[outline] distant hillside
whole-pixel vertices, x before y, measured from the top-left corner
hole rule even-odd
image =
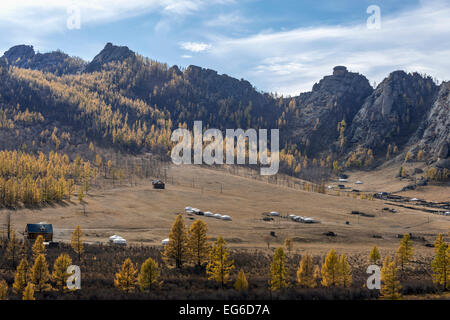
[[[126,48],[109,43],[90,63],[58,51],[43,54],[35,52],[32,46],[19,45],[8,50],[0,60],[0,148],[36,150],[63,150],[71,155],[91,141],[101,146],[110,147],[129,153],[152,152],[167,155],[171,147],[170,134],[177,126],[191,127],[194,120],[203,120],[205,126],[222,129],[231,128],[280,128],[282,171],[307,178],[313,172],[324,174],[344,168],[359,167],[373,168],[387,161],[402,161],[407,153],[407,161],[424,161],[437,167],[443,175],[448,174],[450,153],[449,94],[449,83],[437,85],[429,78],[416,73],[408,74],[402,71],[393,72],[374,89],[363,75],[347,71],[345,67],[336,67],[332,75],[326,76],[312,87],[312,91],[293,97],[277,97],[257,91],[248,81],[235,79],[197,66],[190,66],[184,70],[145,58]]]

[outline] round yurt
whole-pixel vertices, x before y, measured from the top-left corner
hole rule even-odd
[[[211,212],[209,211],[205,211],[207,212],[204,212],[204,216],[207,217],[212,217],[215,215]]]

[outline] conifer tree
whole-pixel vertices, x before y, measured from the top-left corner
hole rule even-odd
[[[208,240],[207,236],[207,232],[208,228],[206,223],[201,220],[196,220],[189,229],[188,233],[188,237],[187,244],[189,255],[191,259],[197,266],[201,266],[202,263],[208,259],[210,247],[206,240]]]
[[[412,242],[408,233],[405,233],[401,241],[395,257],[397,264],[401,267],[401,271],[403,272],[406,265],[410,262],[413,255],[413,251]]]
[[[80,226],[78,225],[77,225],[72,235],[70,245],[77,255],[78,259],[78,262],[81,263],[82,255],[84,251],[84,246],[83,242],[84,238],[84,235]]]
[[[28,241],[24,240],[21,245],[20,249],[19,254],[22,259],[28,257],[28,252],[29,248],[28,247]]]
[[[136,278],[137,271],[130,258],[127,258],[123,263],[119,272],[115,276],[114,283],[115,287],[122,291],[130,293],[134,291],[136,286],[137,280],[137,276]]]
[[[24,290],[22,300],[35,300],[34,293],[34,287],[33,283],[28,283]]]
[[[234,286],[237,291],[244,291],[248,289],[248,282],[245,275],[244,271],[241,269],[238,274],[238,276]]]
[[[44,237],[41,235],[39,235],[36,239],[34,244],[33,245],[32,249],[33,255],[33,259],[35,259],[40,255],[45,255],[45,254]]]
[[[4,280],[0,280],[0,300],[8,300],[8,285],[6,281]]]
[[[314,288],[317,284],[314,278],[314,270],[315,270],[313,262],[312,256],[308,254],[307,254],[302,257],[302,258],[300,262],[299,267],[297,271],[297,282],[300,286],[308,288]]]
[[[437,253],[439,249],[441,243],[444,242],[444,238],[442,233],[439,233],[434,243],[434,249],[435,253]]]
[[[23,292],[26,286],[29,281],[29,267],[28,262],[26,258],[23,258],[19,264],[16,271],[14,279],[13,287],[14,291],[17,295],[22,295]]]
[[[183,218],[181,214],[179,214],[176,219],[172,227],[171,231],[169,235],[169,243],[165,246],[163,255],[168,264],[175,263],[176,268],[181,268],[187,257],[188,250],[187,245],[187,236],[186,227]]]
[[[230,272],[234,269],[234,261],[229,259],[229,252],[226,246],[226,244],[223,238],[219,237],[213,246],[210,252],[209,262],[206,269],[207,275],[209,276],[208,279],[216,281],[220,283],[223,289],[225,283],[229,282],[229,276]]]
[[[400,282],[398,279],[398,268],[397,263],[395,259],[391,261],[389,257],[390,256],[386,256],[381,271],[381,280],[383,281],[380,292],[383,298],[388,299],[396,300],[401,298],[401,292],[400,294],[401,287]]]
[[[341,267],[339,262],[339,258],[335,250],[331,249],[328,253],[322,266],[321,272],[322,278],[321,282],[323,286],[328,287],[335,286],[339,285]]]
[[[371,251],[369,257],[370,262],[374,264],[376,264],[379,259],[381,258],[380,255],[379,251],[376,245],[375,244]]]
[[[30,271],[30,280],[34,285],[34,289],[40,293],[51,289],[51,285],[49,284],[50,276],[47,263],[44,255],[40,254],[35,260],[34,264]]]
[[[350,287],[352,283],[352,273],[350,265],[345,254],[341,254],[339,262],[340,266],[340,285],[344,287]]]
[[[432,270],[433,271],[432,275],[434,283],[441,285],[444,290],[450,288],[450,248],[445,242],[441,241],[438,245],[438,247],[436,251],[436,255],[431,264]]]
[[[157,262],[151,258],[149,258],[142,264],[138,278],[138,283],[141,291],[143,292],[147,290],[150,290],[156,287],[159,287],[161,283],[159,280],[160,275],[160,271]]]
[[[72,260],[68,254],[63,253],[55,260],[53,269],[52,278],[55,283],[56,287],[62,292],[65,289],[67,280],[69,278],[70,274],[67,273],[67,269],[71,264],[72,266]]]
[[[271,278],[269,283],[270,285],[270,289],[273,291],[288,287],[289,286],[288,279],[288,274],[286,263],[287,258],[282,247],[278,247],[275,251],[272,262],[270,268]]]

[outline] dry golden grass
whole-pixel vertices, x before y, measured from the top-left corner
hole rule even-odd
[[[231,175],[222,170],[191,166],[173,167],[168,170],[168,183],[165,190],[154,190],[150,181],[138,183],[136,187],[121,186],[111,189],[95,189],[89,192],[86,208],[87,214],[83,214],[82,206],[73,197],[72,204],[65,206],[56,205],[38,210],[23,209],[12,213],[12,221],[17,231],[22,231],[27,223],[47,222],[53,224],[55,232],[55,241],[68,241],[76,225],[81,225],[89,242],[105,242],[112,234],[118,234],[130,242],[160,245],[162,239],[166,238],[177,213],[183,213],[186,206],[197,207],[204,211],[230,215],[234,221],[224,221],[201,216],[208,224],[210,237],[223,236],[231,247],[267,247],[267,239],[271,240],[271,247],[282,244],[286,237],[294,238],[294,251],[323,254],[332,247],[347,253],[367,253],[375,243],[383,251],[391,253],[398,244],[397,234],[410,233],[423,236],[430,242],[434,241],[435,235],[440,232],[447,233],[450,227],[450,218],[414,210],[395,207],[399,213],[392,213],[381,210],[389,205],[380,200],[363,200],[343,195],[337,196],[335,190],[328,194],[320,194],[268,183],[263,181]],[[364,181],[364,185],[358,185],[359,190],[387,191],[398,188],[388,181],[392,174],[391,172],[352,173],[350,177]],[[305,224],[293,222],[287,219],[276,219],[270,223],[262,220],[262,212],[277,211],[283,215],[291,214],[312,217],[321,221],[317,224]],[[425,247],[423,242],[416,242],[416,251],[425,254],[432,253],[434,249]],[[353,209],[376,215],[374,217],[361,217],[350,214]],[[338,237],[328,237],[322,234],[329,231],[336,233]],[[449,187],[439,187],[440,192],[448,194]],[[185,214],[185,221],[189,226],[193,221]],[[426,187],[420,198],[428,198]],[[271,230],[275,232],[277,237],[270,237]],[[374,234],[381,235],[382,239],[373,238]],[[437,192],[433,186],[431,194]]]

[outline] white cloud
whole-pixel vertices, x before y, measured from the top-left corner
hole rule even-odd
[[[205,22],[205,26],[210,27],[219,27],[236,28],[249,23],[251,22],[251,20],[241,15],[238,11],[236,11],[229,13],[225,14],[221,14]]]
[[[295,29],[290,31],[261,33],[242,38],[217,38],[213,41],[208,62],[211,65],[222,65],[223,72],[248,79],[260,89],[287,94],[297,94],[302,91],[310,91],[313,84],[332,71],[334,65],[345,65],[352,71],[364,74],[372,81],[379,82],[391,72],[399,69],[422,72],[436,77],[441,80],[449,80],[450,60],[450,6],[447,1],[424,1],[419,8],[409,10],[393,16],[382,15],[381,30],[368,30],[365,22],[348,26],[323,26]]]
[[[210,49],[211,49],[211,45],[206,43],[200,42],[184,42],[180,44],[180,47],[185,50],[197,53],[206,51]]]
[[[22,35],[27,32],[42,36],[51,33],[60,32],[66,30],[66,23],[68,16],[67,8],[74,7],[79,8],[81,15],[81,26],[88,24],[101,24],[107,22],[119,20],[154,12],[167,17],[190,15],[210,5],[226,4],[233,3],[234,0],[127,0],[15,0],[2,0],[0,3],[0,26],[4,27]]]
[[[189,59],[193,57],[190,55],[181,55],[181,58],[185,59]]]

